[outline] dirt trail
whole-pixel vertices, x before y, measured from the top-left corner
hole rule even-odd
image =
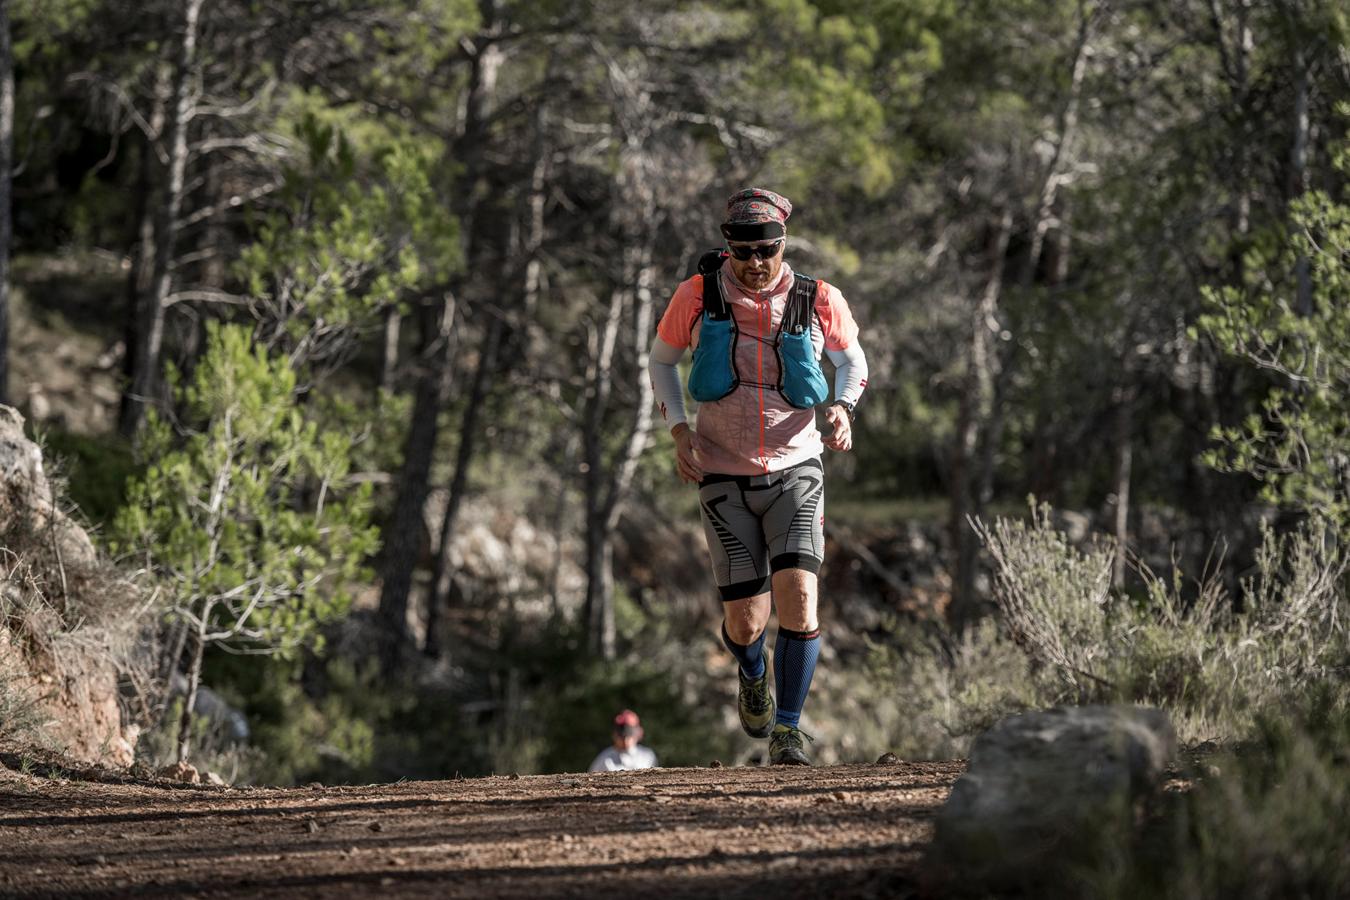
[[[931,834],[932,820],[964,765],[946,762],[842,766],[816,769],[704,768],[590,775],[500,776],[482,779],[367,786],[284,789],[191,788],[149,784],[101,784],[12,774],[0,783],[0,897],[182,896],[433,896],[437,897],[650,896],[783,897],[807,896],[890,897],[912,893],[917,862]]]

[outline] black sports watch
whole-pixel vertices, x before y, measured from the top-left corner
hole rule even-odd
[[[853,423],[856,405],[842,398],[837,398],[830,404],[833,406],[839,406],[844,410],[850,423]]]

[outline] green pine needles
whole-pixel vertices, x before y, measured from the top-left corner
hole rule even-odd
[[[1216,428],[1214,436],[1221,446],[1206,461],[1222,470],[1248,473],[1262,482],[1264,500],[1329,520],[1342,535],[1350,534],[1350,393],[1350,308],[1344,300],[1350,295],[1350,193],[1340,200],[1320,191],[1312,191],[1292,203],[1290,234],[1274,236],[1269,247],[1260,244],[1247,254],[1243,285],[1205,292],[1209,313],[1199,324],[1225,351],[1271,373],[1275,381],[1264,399],[1261,413],[1251,413],[1240,426]],[[1342,148],[1337,161],[1340,171],[1350,176],[1350,147]]]
[[[149,467],[130,487],[127,502],[114,521],[115,547],[134,559],[159,592],[167,618],[176,626],[175,667],[187,654],[187,701],[179,736],[179,760],[187,757],[192,704],[200,674],[202,653],[209,646],[251,654],[289,653],[315,638],[318,626],[344,615],[350,602],[345,586],[362,574],[363,561],[377,548],[377,530],[370,523],[370,487],[348,485],[351,441],[343,435],[319,430],[297,402],[297,373],[289,361],[255,346],[247,327],[209,324],[207,351],[187,384],[171,369],[179,421],[151,416],[139,451]]]

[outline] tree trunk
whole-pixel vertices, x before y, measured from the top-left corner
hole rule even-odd
[[[605,659],[613,659],[616,652],[612,563],[612,540],[641,454],[648,442],[652,413],[652,389],[648,377],[635,379],[640,394],[633,410],[633,422],[624,449],[613,464],[607,464],[604,455],[604,421],[612,386],[616,352],[626,300],[633,299],[634,314],[632,350],[638,371],[645,373],[652,332],[652,290],[656,277],[652,262],[654,230],[641,237],[634,236],[641,245],[624,249],[623,283],[611,293],[610,307],[602,329],[592,377],[584,437],[587,557],[587,588],[585,611],[589,649]]]
[[[203,638],[211,611],[209,607],[203,613],[202,619],[195,632],[190,633],[191,655],[189,667],[186,677],[187,681],[183,708],[180,716],[176,759],[178,763],[186,762],[190,748],[194,706],[199,687],[204,649]]]
[[[428,657],[439,658],[441,648],[437,628],[444,604],[448,603],[454,573],[450,561],[450,548],[458,515],[467,487],[468,472],[471,465],[477,441],[479,414],[487,394],[488,376],[495,369],[497,352],[505,327],[501,317],[494,317],[487,329],[461,420],[455,468],[449,488],[434,560],[432,587],[428,600],[428,618],[427,639],[424,651]]]
[[[561,601],[561,584],[564,559],[564,547],[568,505],[568,474],[575,469],[575,435],[568,435],[561,456],[561,462],[557,469],[558,474],[553,512],[551,518],[551,530],[555,543],[550,569],[548,588],[551,604],[551,614],[554,620],[559,621],[562,614]]]
[[[392,392],[395,384],[399,356],[402,315],[397,306],[390,306],[385,312],[381,365],[381,372],[379,386],[382,391]]]
[[[993,409],[995,355],[991,353],[991,339],[997,326],[997,313],[1012,225],[1011,209],[1003,208],[990,236],[987,251],[988,276],[972,319],[965,377],[960,403],[951,465],[949,533],[953,556],[951,605],[948,610],[948,619],[954,631],[959,631],[975,619],[974,575],[977,541],[968,520],[974,512],[978,498],[978,474],[975,456],[988,427]]]
[[[1295,49],[1295,70],[1294,138],[1291,150],[1288,194],[1291,202],[1307,190],[1307,161],[1310,125],[1309,114],[1309,87],[1310,75],[1305,55],[1301,49]],[[1312,286],[1309,260],[1305,254],[1300,253],[1295,261],[1296,291],[1295,312],[1307,318],[1313,314]]]
[[[382,620],[388,631],[384,662],[386,671],[396,670],[409,637],[406,622],[413,575],[420,547],[425,502],[430,490],[429,477],[439,426],[439,413],[449,386],[452,368],[451,338],[455,336],[450,327],[454,312],[449,293],[441,319],[441,335],[435,352],[423,337],[422,371],[418,377],[411,422],[390,534],[386,539],[384,578],[380,607]],[[474,274],[477,246],[473,198],[482,174],[488,102],[494,90],[502,53],[485,32],[495,25],[496,0],[479,0],[483,31],[474,42],[460,135],[456,145],[465,170],[452,192],[463,201],[458,210],[467,247],[469,278]],[[430,332],[430,323],[424,323],[424,336]],[[406,531],[415,526],[415,535]]]
[[[399,489],[390,523],[385,532],[383,575],[379,613],[385,636],[381,654],[384,671],[388,673],[399,669],[403,652],[411,641],[407,622],[409,599],[424,532],[424,509],[429,490],[429,476],[438,433],[437,420],[449,386],[454,334],[455,301],[453,295],[447,294],[437,310],[431,303],[422,306],[422,345],[411,421],[405,445],[403,463],[399,477]]]
[[[13,64],[10,30],[9,0],[0,0],[0,403],[8,402],[9,289],[12,231],[12,159],[14,116],[14,87]]]
[[[154,402],[158,394],[161,347],[163,338],[165,303],[170,292],[172,260],[178,231],[178,219],[183,197],[188,156],[187,133],[194,103],[191,83],[194,75],[200,13],[204,0],[184,0],[181,36],[177,49],[166,129],[168,161],[166,176],[155,219],[153,272],[150,289],[139,298],[140,307],[137,314],[138,334],[131,380],[124,403],[123,432],[129,435],[139,430],[148,404]]]
[[[1056,137],[1051,158],[1047,166],[1038,195],[1038,200],[1026,265],[1022,277],[1023,285],[1031,285],[1039,268],[1046,236],[1055,225],[1053,214],[1058,197],[1058,189],[1071,160],[1079,119],[1079,108],[1096,13],[1090,15],[1082,8],[1070,75],[1069,91],[1057,115]]]
[[[138,228],[136,241],[131,250],[132,263],[127,284],[127,305],[123,363],[123,373],[127,386],[133,382],[143,339],[141,317],[144,313],[143,299],[150,293],[154,275],[154,241],[156,212],[159,192],[162,188],[157,177],[158,163],[156,148],[163,131],[171,83],[171,66],[162,62],[157,67],[153,100],[139,166],[136,195]],[[119,431],[125,436],[132,436],[137,426],[137,405],[132,400],[132,393],[128,390],[123,392],[119,412]]]
[[[1116,541],[1116,551],[1113,563],[1112,584],[1117,591],[1123,589],[1125,580],[1129,532],[1130,490],[1132,459],[1132,413],[1133,391],[1128,388],[1118,388],[1116,392],[1115,429],[1116,461],[1114,479],[1115,494],[1114,530]]]

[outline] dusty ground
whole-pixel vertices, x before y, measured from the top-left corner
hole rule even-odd
[[[369,894],[450,897],[631,896],[800,897],[892,897],[913,894],[916,863],[931,833],[931,820],[964,767],[958,762],[842,766],[816,769],[706,768],[589,775],[530,776],[366,786],[283,789],[188,787],[148,781],[120,784],[67,780],[58,769],[20,774],[0,764],[0,897],[199,896],[356,896]]]

